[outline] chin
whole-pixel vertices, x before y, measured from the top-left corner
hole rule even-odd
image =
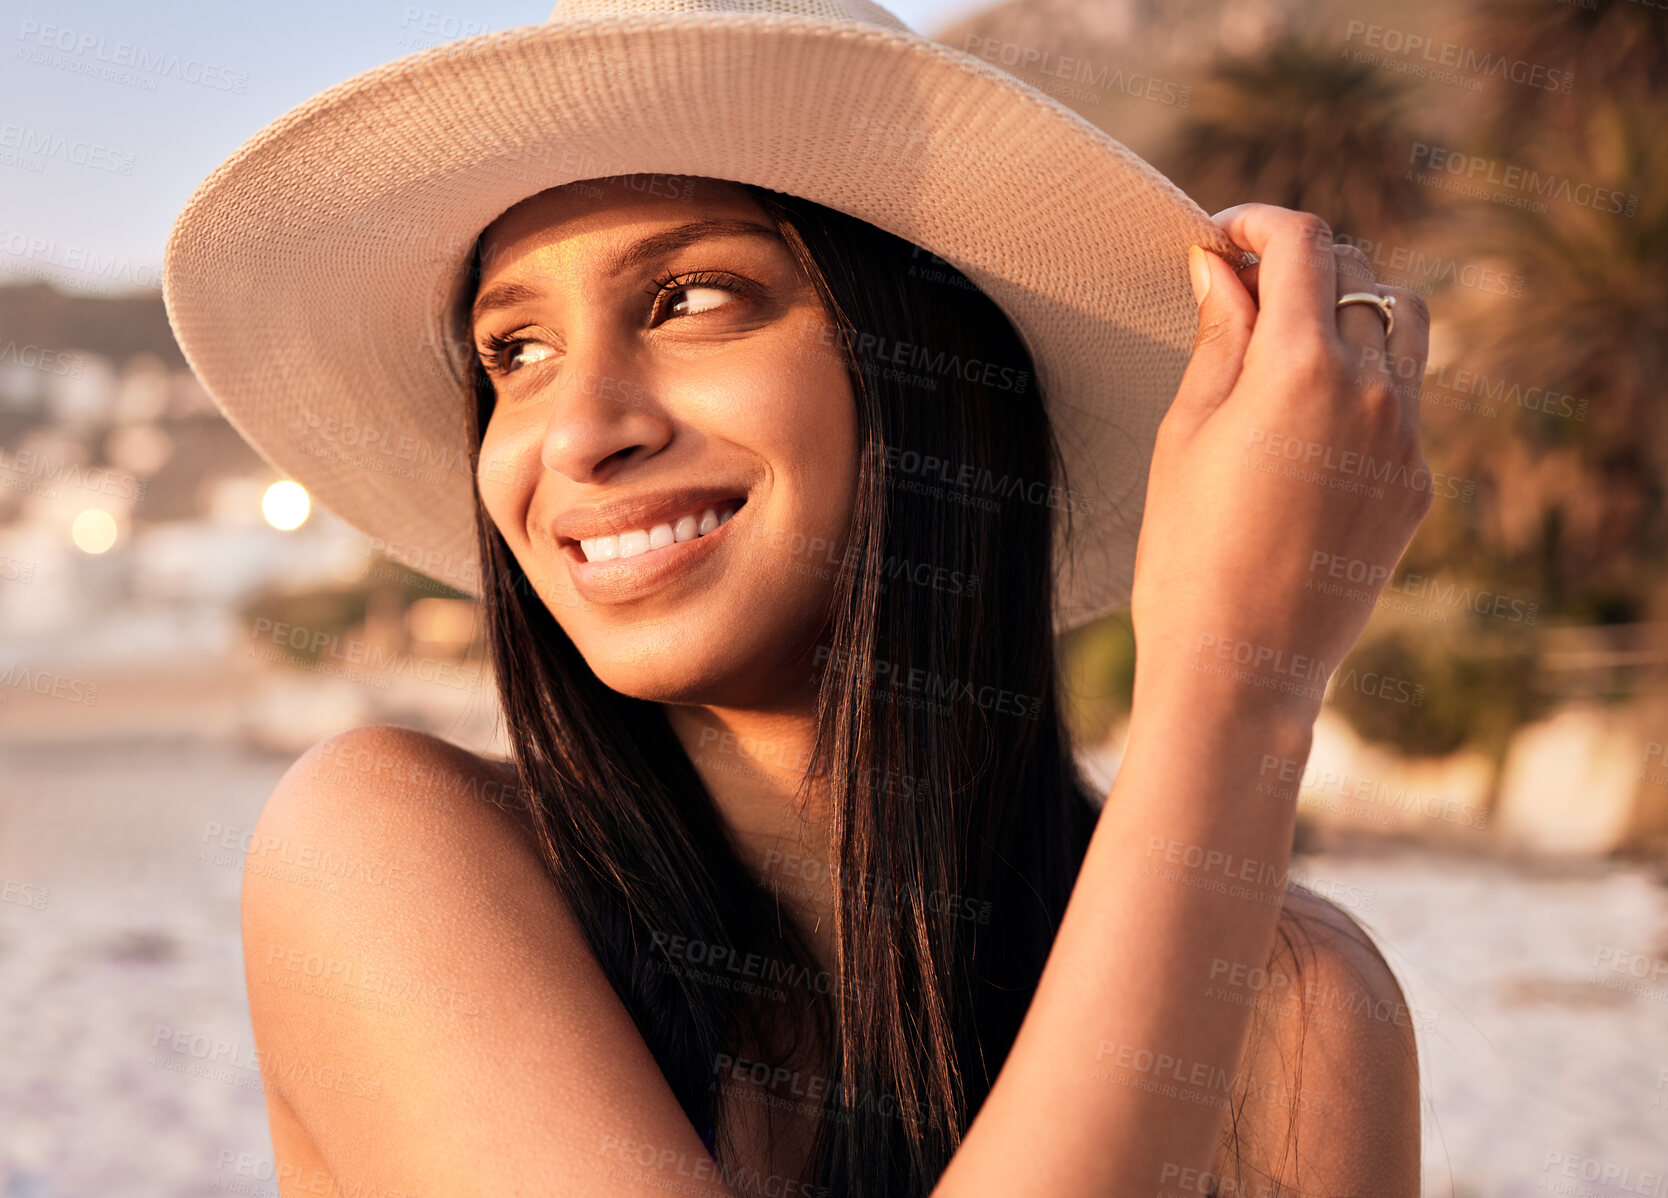
[[[617,692],[643,701],[767,710],[781,703],[787,695],[799,696],[810,671],[800,669],[783,647],[798,641],[791,628],[778,631],[756,625],[744,631],[738,627],[731,613],[706,622],[706,635],[670,632],[682,616],[616,631],[594,629],[574,642],[599,680]]]

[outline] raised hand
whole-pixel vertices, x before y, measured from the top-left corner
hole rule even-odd
[[[1258,254],[1259,261],[1238,274],[1215,254],[1195,248],[1195,291],[1207,279],[1196,346],[1175,400],[1157,434],[1136,558],[1131,610],[1137,645],[1137,691],[1197,686],[1280,707],[1312,723],[1329,677],[1360,635],[1387,578],[1437,494],[1453,483],[1427,469],[1419,439],[1419,385],[1428,351],[1429,312],[1417,293],[1375,283],[1365,254],[1337,244],[1324,220],[1312,214],[1254,202],[1225,209],[1213,218],[1237,244]],[[1393,332],[1372,304],[1334,305],[1351,291],[1395,297]]]

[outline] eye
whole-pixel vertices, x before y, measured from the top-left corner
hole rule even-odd
[[[524,366],[542,361],[553,355],[554,351],[546,344],[518,335],[502,335],[494,333],[482,337],[479,351],[483,364],[491,374],[509,374]]]
[[[700,271],[682,275],[670,275],[659,278],[647,293],[657,302],[662,295],[683,296],[665,305],[666,314],[672,316],[698,315],[724,305],[723,296],[741,296],[750,293],[747,285],[735,277],[721,272]],[[658,303],[651,313],[651,320],[661,309]]]

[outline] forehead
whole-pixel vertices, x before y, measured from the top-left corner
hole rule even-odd
[[[530,196],[503,213],[482,233],[482,281],[510,271],[533,255],[547,261],[556,258],[573,262],[585,256],[606,254],[651,231],[702,220],[737,220],[774,227],[766,211],[738,184],[727,180],[671,175],[629,175],[575,182]]]

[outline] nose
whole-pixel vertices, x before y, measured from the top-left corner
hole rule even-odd
[[[650,456],[661,448],[671,435],[671,425],[626,352],[593,338],[582,344],[571,340],[549,398],[549,415],[541,446],[542,465],[577,482],[598,482],[611,468],[635,455]]]

